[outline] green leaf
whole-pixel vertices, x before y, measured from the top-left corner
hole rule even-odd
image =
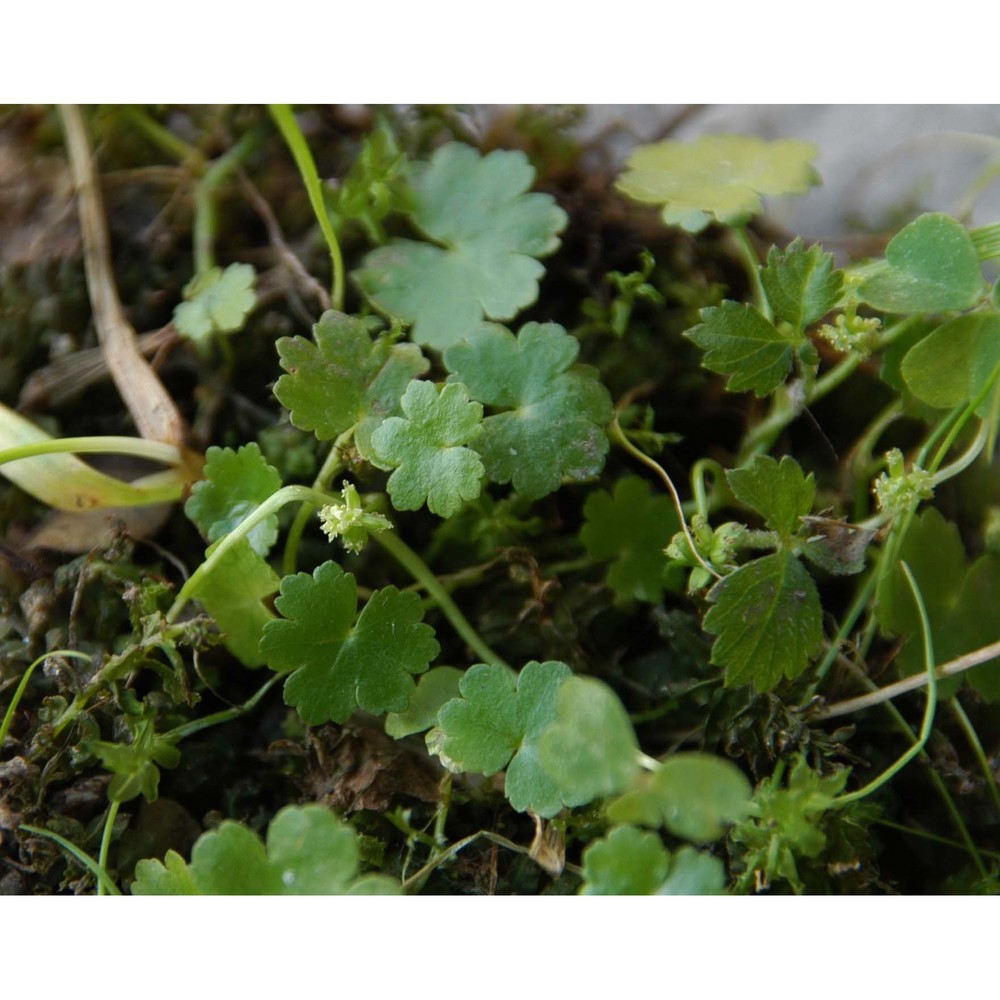
[[[181,755],[173,741],[155,733],[155,712],[150,711],[137,719],[126,719],[133,738],[128,745],[103,741],[89,741],[88,747],[114,776],[108,788],[108,798],[115,802],[126,802],[141,794],[148,803],[157,799],[160,773],[157,765],[173,769],[180,761]]]
[[[752,792],[750,783],[736,765],[725,759],[699,751],[673,754],[652,775],[642,776],[635,786],[618,799],[608,805],[608,815],[614,822],[633,823],[653,827],[665,826],[673,835],[695,842],[707,842],[721,839],[728,826],[745,817]]]
[[[331,440],[357,424],[355,438],[363,457],[370,458],[370,437],[386,416],[399,414],[399,401],[411,379],[427,371],[429,363],[414,344],[396,344],[391,336],[384,334],[372,339],[372,321],[328,310],[313,328],[314,343],[302,337],[280,338],[277,343],[281,366],[286,373],[279,378],[274,388],[275,397],[289,410],[292,423],[301,430],[313,431],[319,440]]]
[[[626,601],[634,599],[657,603],[664,593],[664,575],[667,559],[663,551],[680,527],[673,504],[667,496],[652,495],[648,482],[638,477],[628,476],[616,481],[613,496],[602,490],[590,494],[584,507],[585,523],[580,533],[581,540],[592,558],[601,560],[614,559],[608,570],[607,581],[619,600]]]
[[[251,443],[236,450],[211,446],[206,453],[206,463],[203,471],[204,479],[195,484],[184,509],[186,514],[212,543],[228,534],[262,503],[282,486],[278,471],[266,462],[257,443]],[[273,515],[254,528],[246,538],[250,546],[258,555],[266,556],[277,537],[278,519]]]
[[[976,304],[985,291],[980,262],[971,237],[959,222],[942,213],[928,213],[920,216],[901,230],[887,245],[885,259],[863,269],[864,280],[858,292],[863,301],[881,311],[905,314],[969,309]]]
[[[957,525],[946,520],[936,508],[928,507],[913,521],[900,549],[898,561],[877,590],[877,618],[884,630],[907,641],[894,660],[901,675],[907,676],[925,671],[921,624],[911,590],[900,565],[903,560],[909,565],[925,603],[931,628],[936,660],[939,665],[1000,639],[1000,620],[995,611],[1000,595],[1000,558],[987,553],[970,565]],[[1000,666],[995,661],[970,670],[961,677],[938,682],[939,698],[953,696],[965,680],[990,702],[1000,700]]]
[[[770,394],[784,382],[790,372],[794,350],[801,341],[799,336],[786,336],[751,306],[727,300],[719,306],[708,307],[701,312],[702,323],[687,331],[684,335],[706,352],[702,364],[711,371],[730,376],[726,388],[732,392],[752,390],[760,397]]]
[[[484,324],[445,352],[444,363],[451,373],[449,380],[464,383],[471,397],[495,411],[486,417],[474,446],[481,455],[490,480],[500,483],[512,482],[516,490],[528,497],[539,498],[557,490],[563,478],[576,482],[599,474],[610,446],[604,428],[614,415],[609,394],[597,379],[596,370],[575,363],[580,344],[558,324],[527,323],[516,336],[496,324]]]
[[[792,679],[800,675],[822,648],[822,610],[814,582],[797,558],[786,550],[747,563],[717,583],[707,595],[713,604],[702,623],[706,631],[717,636],[712,651],[712,663],[726,668],[725,684],[729,687],[752,683],[758,691],[770,690],[784,677]]]
[[[540,751],[541,765],[555,783],[560,796],[567,806],[574,807],[624,791],[638,772],[638,743],[626,710],[614,692],[604,683],[594,678],[572,677],[563,683],[556,700],[556,719],[542,737]]]
[[[353,274],[356,283],[375,306],[390,316],[413,324],[412,337],[417,342],[443,351],[487,318],[507,321],[536,300],[544,266],[537,261],[558,249],[557,234],[565,227],[568,217],[549,194],[527,193],[535,177],[526,155],[518,151],[495,151],[482,158],[473,148],[453,142],[436,150],[429,164],[414,165],[411,176],[414,201],[412,221],[423,234],[440,246],[399,239],[366,255],[364,266]]]
[[[827,845],[827,837],[823,828],[827,819],[826,814],[845,787],[851,769],[846,768],[824,777],[810,768],[803,755],[797,755],[788,776],[787,787],[783,787],[780,776],[774,775],[762,781],[755,792],[750,815],[735,827],[730,836],[731,843],[745,847],[742,861],[745,871],[742,881],[745,888],[762,875],[765,885],[780,879],[787,880],[797,894],[805,889],[797,868],[796,858],[817,858]]]
[[[163,864],[155,860],[138,861],[132,895],[281,895],[398,894],[401,888],[395,880],[381,876],[358,878],[358,849],[355,831],[322,805],[287,806],[274,817],[269,828],[266,848],[256,833],[233,821],[224,821],[217,829],[200,836],[193,849],[189,866],[176,852],[169,851]]]
[[[762,210],[760,195],[802,194],[820,181],[811,163],[819,151],[812,144],[795,140],[766,141],[755,137],[730,135],[703,136],[692,142],[669,140],[637,148],[631,155],[625,172],[615,185],[619,190],[638,201],[662,205],[662,216],[667,225],[678,225],[692,232],[698,232],[712,220],[729,225],[740,225]]]
[[[911,348],[903,359],[901,371],[907,386],[918,399],[934,407],[951,408],[971,401],[984,389],[1000,363],[1000,316],[992,313],[979,313],[956,318],[939,327]],[[988,395],[977,410],[980,416],[988,415],[991,400]]]
[[[265,602],[279,590],[280,578],[262,557],[254,552],[246,540],[242,540],[224,555],[213,571],[202,580],[192,597],[198,600],[217,623],[227,649],[247,667],[260,667],[264,662],[259,646],[265,625],[274,620],[274,616]],[[206,557],[213,552],[218,542],[206,550]]]
[[[438,713],[438,730],[428,735],[428,744],[450,770],[492,775],[506,768],[505,793],[512,806],[519,811],[530,810],[543,818],[553,816],[565,805],[557,789],[539,763],[539,738],[556,716],[556,699],[558,690],[572,673],[569,667],[558,661],[532,662],[526,665],[516,678],[507,668],[494,664],[477,664],[467,671],[460,684],[461,697],[445,704]]]
[[[242,329],[249,314],[257,303],[253,287],[256,270],[249,264],[233,263],[224,270],[215,267],[194,278],[183,290],[186,301],[175,307],[173,319],[174,326],[180,334],[203,345],[213,334],[233,333]]]
[[[783,252],[774,246],[769,250],[766,265],[761,271],[761,278],[776,320],[786,321],[797,331],[801,331],[825,315],[837,305],[841,295],[843,283],[843,272],[833,268],[833,254],[823,252],[818,244],[806,249],[801,239],[797,237]]]
[[[463,446],[473,441],[480,432],[483,409],[479,403],[470,401],[464,385],[452,383],[439,388],[427,381],[415,381],[410,383],[400,403],[405,417],[387,417],[372,435],[373,462],[381,468],[396,469],[389,478],[387,488],[393,504],[398,510],[417,510],[426,502],[429,511],[446,518],[456,514],[464,502],[479,496],[485,470],[476,451]]]
[[[713,841],[722,837],[727,827],[745,816],[752,793],[751,785],[742,772],[730,761],[705,753],[689,752],[675,754],[668,758],[652,776],[650,788],[659,801],[667,829],[676,836],[695,842]]]
[[[626,826],[614,828],[603,838],[593,841],[583,852],[584,883],[580,890],[580,895],[651,895],[657,893],[667,879],[671,858],[658,835]]]
[[[318,566],[312,575],[301,573],[283,578],[275,605],[283,617],[267,624],[259,648],[270,668],[290,675],[284,685],[285,703],[295,707],[306,724],[315,725],[328,721],[344,723],[358,707],[374,714],[406,711],[415,687],[412,675],[422,673],[440,650],[431,627],[421,622],[422,610],[419,596],[411,592],[402,593],[392,586],[374,592],[355,623],[357,599],[355,578],[331,561]]]
[[[388,735],[398,740],[408,735],[425,731],[436,725],[440,708],[447,702],[460,696],[459,684],[465,672],[449,666],[434,667],[419,678],[408,708],[404,712],[386,714],[385,730]]]
[[[787,540],[799,532],[800,518],[810,513],[815,495],[815,479],[812,473],[806,476],[797,462],[789,456],[784,456],[780,463],[770,456],[758,454],[748,466],[726,472],[726,478],[737,500],[751,508],[764,517],[768,527]]]
[[[676,852],[666,880],[657,891],[657,895],[683,896],[724,895],[727,880],[725,868],[721,859],[686,846]]]

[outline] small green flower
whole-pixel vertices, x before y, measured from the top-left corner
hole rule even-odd
[[[345,481],[342,492],[343,503],[335,502],[324,506],[319,512],[321,528],[331,541],[339,536],[346,549],[354,553],[359,553],[368,542],[370,532],[380,532],[390,529],[392,525],[383,515],[365,512],[356,488]]]
[[[893,449],[886,453],[887,471],[882,473],[874,482],[873,489],[879,509],[894,515],[912,509],[922,500],[932,499],[934,491],[933,475],[918,466],[912,466],[909,472],[906,472],[902,452],[898,449]]]

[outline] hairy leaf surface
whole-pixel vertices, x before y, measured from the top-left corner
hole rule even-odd
[[[843,284],[843,272],[833,267],[833,254],[825,253],[818,244],[805,248],[801,238],[797,238],[783,251],[774,246],[769,250],[766,265],[761,271],[761,278],[776,320],[786,321],[797,331],[801,331],[822,317],[836,306],[840,298]]]
[[[731,392],[753,390],[757,396],[766,396],[779,387],[786,379],[791,368],[793,352],[801,338],[786,336],[751,306],[731,301],[725,301],[720,305],[701,310],[702,323],[687,331],[684,335],[706,352],[702,364],[711,371],[730,376],[726,387]]]
[[[717,583],[707,595],[713,603],[703,622],[705,630],[717,636],[712,651],[712,663],[726,667],[725,684],[730,687],[752,683],[758,691],[769,691],[784,677],[792,680],[803,672],[822,647],[822,612],[815,584],[798,559],[786,550],[747,563]]]

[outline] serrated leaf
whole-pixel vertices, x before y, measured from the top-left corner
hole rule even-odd
[[[584,805],[596,799],[616,794],[625,790],[638,772],[638,743],[626,710],[614,692],[604,683],[594,678],[572,677],[563,684],[556,699],[556,718],[542,737],[540,751],[541,765],[554,782],[565,805],[572,807]]]
[[[358,878],[359,859],[355,831],[322,805],[288,806],[276,814],[269,827],[266,847],[255,833],[239,823],[229,820],[197,839],[188,866],[176,852],[168,852],[165,865],[155,860],[142,860],[136,864],[136,879],[131,888],[132,895],[283,895],[398,894],[401,888],[395,880],[382,876]]]
[[[752,136],[716,135],[701,137],[692,142],[670,140],[639,147],[630,155],[626,171],[616,183],[618,189],[638,201],[662,205],[662,216],[667,225],[677,225],[696,233],[713,220],[729,225],[741,224],[762,210],[760,195],[802,194],[820,181],[811,163],[819,151],[812,144],[795,140],[766,141]]]
[[[453,383],[438,387],[426,381],[415,381],[410,383],[400,402],[405,417],[387,417],[371,437],[372,461],[381,468],[394,470],[387,483],[387,489],[393,504],[398,510],[417,510],[426,502],[429,511],[446,518],[456,514],[464,502],[479,497],[485,470],[477,453],[464,445],[475,441],[481,430],[483,408],[479,403],[470,401],[464,385]]]
[[[673,504],[667,496],[653,495],[647,482],[639,477],[624,477],[616,482],[613,495],[601,490],[590,495],[584,507],[585,523],[579,535],[590,557],[601,560],[614,559],[607,573],[607,582],[621,601],[636,599],[653,603],[660,601],[664,591],[664,573],[667,563],[664,550],[680,527]]]
[[[574,364],[580,344],[558,324],[527,323],[516,336],[497,324],[484,324],[445,352],[444,363],[451,373],[449,380],[464,383],[471,397],[495,411],[486,417],[474,446],[481,455],[490,480],[500,483],[512,482],[518,492],[535,499],[557,490],[563,479],[582,480],[600,473],[609,444],[604,428],[614,415],[610,398],[591,367]]]
[[[969,402],[983,390],[1000,362],[1000,316],[989,312],[958,317],[939,327],[911,348],[902,361],[901,372],[908,388],[921,401],[938,408],[950,408]],[[977,410],[980,416],[988,415],[991,400],[988,394]]]
[[[227,649],[247,667],[260,667],[264,662],[259,646],[265,625],[275,619],[265,602],[279,590],[280,578],[262,557],[253,551],[246,540],[242,540],[225,554],[212,573],[206,576],[191,596],[198,600],[217,623]],[[206,550],[206,556],[211,554],[218,542]]]
[[[733,392],[751,390],[759,397],[769,395],[785,381],[791,368],[793,353],[801,338],[784,334],[750,305],[726,300],[719,306],[708,307],[701,312],[702,322],[684,334],[706,352],[702,364],[711,371],[730,376],[726,388]]]
[[[266,462],[257,443],[251,443],[236,450],[211,446],[206,453],[206,461],[203,471],[204,478],[193,486],[191,495],[185,505],[185,513],[201,530],[211,543],[228,534],[262,503],[282,486],[278,471]],[[278,523],[277,516],[273,515],[254,528],[246,537],[250,547],[259,555],[266,556],[277,537]]]
[[[752,683],[758,691],[769,691],[784,677],[791,680],[800,675],[822,648],[822,610],[814,582],[797,558],[786,550],[747,563],[717,583],[707,595],[712,604],[703,622],[706,631],[717,636],[712,651],[711,663],[726,667],[725,684],[729,687]]]
[[[604,837],[591,843],[582,853],[584,883],[580,890],[580,895],[654,895],[666,881],[671,861],[670,855],[658,835],[626,826],[614,828]]]
[[[385,730],[388,735],[396,739],[427,730],[436,725],[439,710],[445,703],[460,696],[459,683],[465,672],[449,666],[434,667],[419,678],[408,708],[404,712],[386,714]]]
[[[275,397],[289,410],[292,423],[301,430],[313,431],[319,440],[331,440],[356,425],[355,440],[363,456],[370,459],[370,436],[386,417],[400,413],[399,401],[411,379],[426,372],[430,364],[415,345],[394,343],[388,335],[372,337],[372,321],[328,310],[313,328],[314,342],[303,337],[281,338],[276,342],[281,366],[286,373],[279,378],[274,388]]]
[[[812,473],[806,476],[797,462],[789,456],[784,456],[780,463],[770,456],[758,454],[747,467],[726,471],[726,478],[737,500],[750,507],[765,518],[768,527],[785,538],[793,537],[800,528],[800,518],[810,513],[815,493],[815,479]]]
[[[217,267],[195,277],[184,290],[185,301],[175,308],[173,319],[174,326],[179,333],[199,343],[204,343],[214,334],[232,333],[242,329],[249,314],[257,303],[254,290],[255,270],[250,264],[233,263],[224,270]]]
[[[858,290],[863,301],[882,311],[903,314],[960,310],[972,307],[986,291],[979,259],[971,237],[959,222],[942,213],[925,213],[903,228],[887,245],[885,260],[864,268],[865,279]]]
[[[315,725],[329,721],[343,724],[358,707],[371,713],[402,712],[408,707],[415,687],[412,675],[423,673],[440,650],[431,627],[423,623],[420,596],[411,592],[402,593],[392,586],[374,592],[355,622],[357,595],[355,578],[332,562],[325,562],[311,574],[301,573],[283,578],[275,605],[283,617],[267,623],[259,649],[271,669],[290,674],[284,685],[285,703],[295,707],[306,724]]]
[[[761,271],[761,279],[776,319],[787,322],[797,331],[801,331],[822,317],[836,306],[840,298],[843,285],[843,272],[833,267],[833,254],[823,252],[818,244],[805,248],[801,238],[796,238],[783,252],[774,246],[769,250],[766,265]]]
[[[540,737],[556,716],[556,699],[558,690],[572,673],[569,667],[559,661],[532,661],[516,676],[507,668],[494,664],[477,664],[467,671],[460,684],[461,697],[445,704],[438,713],[439,734],[430,744],[451,770],[491,775],[506,768],[505,793],[512,806],[519,811],[529,810],[542,817],[554,816],[564,805],[557,789],[540,765],[538,743]]]
[[[548,256],[559,247],[558,233],[565,227],[567,217],[548,194],[526,193],[534,180],[534,171],[523,152],[495,151],[482,158],[473,148],[453,142],[436,150],[429,164],[412,167],[413,223],[440,246],[399,239],[366,255],[363,267],[352,275],[358,285],[375,306],[392,317],[414,324],[410,335],[417,342],[442,351],[487,318],[507,321],[536,300],[544,268],[536,258]]]

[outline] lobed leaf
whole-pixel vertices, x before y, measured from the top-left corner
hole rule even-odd
[[[726,471],[726,478],[737,500],[753,509],[764,518],[769,528],[786,539],[798,533],[801,518],[811,512],[815,491],[815,479],[812,473],[805,477],[797,461],[786,455],[779,462],[767,455],[757,455],[748,466]]]
[[[280,377],[274,387],[275,397],[289,410],[292,423],[301,430],[313,431],[319,440],[331,440],[356,425],[355,439],[363,457],[370,458],[370,436],[386,417],[399,413],[399,401],[411,380],[427,371],[430,364],[415,345],[394,343],[391,337],[384,334],[372,340],[372,321],[328,310],[313,328],[314,342],[303,337],[281,338],[276,342],[281,366],[286,373]]]
[[[195,484],[185,505],[185,513],[201,530],[211,543],[228,534],[282,485],[278,472],[264,458],[257,443],[250,443],[236,450],[211,446],[207,451],[202,480]],[[278,518],[272,514],[246,536],[251,549],[259,555],[266,556],[277,538]]]
[[[539,739],[556,716],[556,694],[572,673],[569,667],[559,661],[532,661],[516,676],[507,668],[494,664],[477,664],[466,672],[459,685],[461,697],[446,703],[438,712],[438,729],[428,735],[428,744],[450,770],[492,775],[506,768],[505,793],[512,806],[519,811],[529,810],[542,817],[554,816],[564,805],[559,790],[542,767],[539,758]]]
[[[594,841],[584,850],[582,858],[584,883],[580,890],[580,895],[654,895],[666,881],[671,861],[670,855],[658,835],[626,826],[613,828],[605,837]]]
[[[784,677],[792,680],[803,672],[822,647],[822,610],[814,582],[797,558],[787,551],[781,551],[747,563],[717,583],[707,595],[712,604],[703,622],[704,629],[717,637],[712,649],[711,662],[726,668],[725,683],[728,687],[752,683],[758,691],[769,691]]]
[[[711,371],[730,376],[726,388],[731,392],[753,390],[758,397],[769,395],[784,382],[790,371],[795,348],[801,341],[801,337],[785,335],[751,306],[727,300],[719,306],[708,307],[701,312],[702,322],[684,334],[706,353],[702,364]]]
[[[401,888],[395,880],[382,876],[358,877],[359,858],[356,833],[323,805],[287,806],[274,817],[268,830],[266,849],[258,835],[241,824],[229,820],[197,839],[188,865],[175,851],[169,851],[163,862],[143,859],[136,864],[136,879],[131,888],[132,895],[325,895],[398,894]]]
[[[440,650],[431,627],[423,623],[420,596],[411,592],[402,593],[392,586],[374,592],[355,622],[357,599],[355,578],[332,562],[325,562],[311,574],[301,573],[283,578],[275,604],[282,617],[267,623],[260,644],[261,653],[272,670],[289,674],[284,686],[285,703],[295,707],[306,724],[315,725],[329,721],[343,724],[358,707],[374,714],[406,711],[414,690],[413,675],[423,673]]]
[[[465,672],[449,666],[434,667],[420,676],[416,685],[416,689],[406,710],[399,713],[388,713],[385,722],[385,732],[396,740],[412,734],[426,731],[436,724],[440,708],[449,701],[460,696],[460,682]]]
[[[254,269],[250,264],[233,263],[224,270],[215,267],[195,277],[184,289],[185,300],[174,309],[173,324],[180,334],[199,343],[204,343],[214,334],[232,333],[242,329],[249,314],[257,303],[253,287],[256,275]]]
[[[444,361],[451,374],[448,381],[464,383],[471,397],[495,411],[486,417],[474,445],[482,458],[488,478],[497,483],[510,483],[526,497],[539,498],[557,490],[564,477],[575,482],[600,473],[609,444],[604,428],[614,415],[609,394],[590,367],[574,364],[580,344],[558,324],[527,323],[516,335],[496,324],[483,324],[445,352]]]
[[[801,331],[822,317],[836,306],[841,296],[843,284],[843,272],[833,267],[833,254],[823,252],[818,244],[805,248],[801,238],[797,238],[783,251],[774,246],[769,250],[766,265],[761,270],[761,279],[776,320],[787,322],[797,331]]]
[[[477,452],[464,446],[480,434],[483,409],[479,403],[470,401],[464,386],[455,382],[439,388],[425,380],[410,383],[400,403],[405,417],[387,417],[371,437],[373,462],[382,468],[395,470],[389,478],[387,488],[393,504],[398,510],[417,510],[426,502],[430,511],[446,518],[456,514],[464,502],[479,496],[485,470]]]
[[[639,477],[629,476],[617,480],[613,494],[600,490],[590,495],[584,507],[585,523],[579,534],[582,542],[592,559],[613,560],[607,572],[607,582],[620,601],[639,600],[655,603],[661,599],[665,588],[664,573],[668,564],[664,550],[680,527],[673,504],[667,496],[652,494],[648,483]]]
[[[562,800],[571,807],[584,805],[598,798],[610,796],[625,790],[638,772],[638,743],[626,710],[619,699],[607,685],[595,678],[571,677],[561,687],[557,695],[555,720],[542,737],[540,749],[541,765],[553,781]]]
[[[360,289],[378,309],[395,318],[412,324],[413,340],[441,351],[455,343],[486,318],[508,320],[536,300],[544,268],[537,259],[551,254],[559,247],[558,233],[565,227],[568,217],[549,194],[527,193],[534,179],[534,170],[520,151],[495,151],[485,156],[463,144],[451,143],[436,150],[429,164],[415,164],[411,171],[413,199],[412,221],[423,234],[440,245],[398,239],[369,253],[353,276]]]
[[[670,140],[640,147],[631,154],[624,173],[615,184],[618,189],[637,201],[661,205],[664,222],[697,233],[711,221],[738,226],[762,210],[760,195],[802,194],[820,181],[811,163],[819,151],[812,144],[795,140],[766,141],[755,137],[731,135],[711,135],[689,142]]]

